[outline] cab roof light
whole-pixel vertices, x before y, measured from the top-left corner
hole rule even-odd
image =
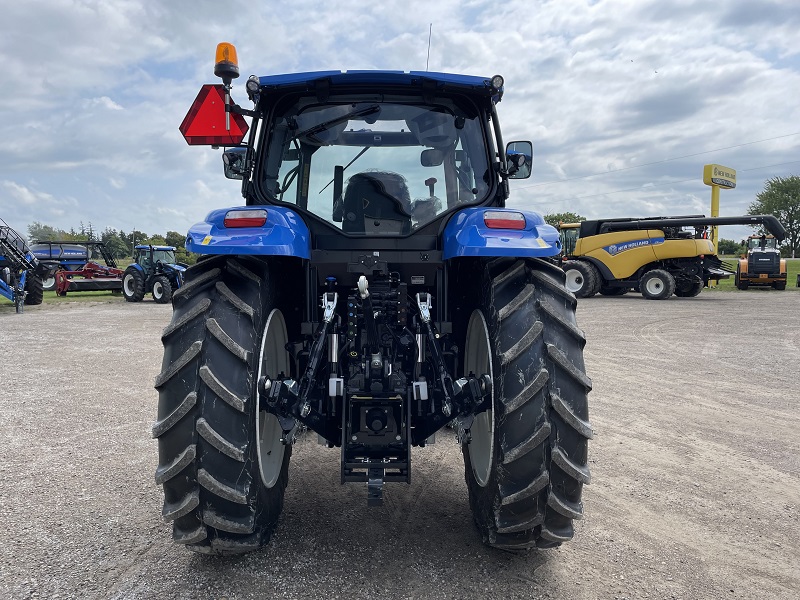
[[[252,210],[231,210],[226,213],[224,219],[224,227],[229,228],[261,227],[265,224],[267,217],[267,211],[264,209],[254,209]]]
[[[226,42],[222,42],[217,45],[214,70],[214,74],[223,79],[224,84],[229,85],[231,80],[239,77],[238,57],[234,45]]]
[[[484,222],[487,227],[493,229],[500,229],[523,230],[526,226],[526,220],[524,215],[520,212],[500,211],[484,211]]]

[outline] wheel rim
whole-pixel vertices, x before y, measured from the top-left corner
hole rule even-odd
[[[494,421],[493,417],[494,395],[492,390],[490,409],[477,415],[471,428],[471,442],[468,446],[468,450],[473,473],[476,480],[481,487],[485,487],[488,483],[491,475],[494,450]],[[477,310],[472,313],[467,331],[465,350],[465,375],[471,372],[477,375],[488,374],[494,382],[493,372],[490,355],[490,345],[488,329],[483,313]]]
[[[156,281],[153,285],[153,295],[155,299],[160,299],[163,297],[164,291],[162,282]]]
[[[49,277],[43,280],[43,290],[52,290],[55,286],[55,277]]]
[[[127,296],[133,296],[134,292],[134,279],[132,275],[129,274],[124,277],[124,291]]]
[[[645,287],[648,293],[652,295],[657,295],[664,290],[664,283],[658,278],[655,277],[650,279],[646,282]]]
[[[574,293],[581,290],[584,283],[584,279],[582,274],[578,270],[574,269],[571,269],[566,272],[565,281],[565,286],[570,292]]]
[[[281,441],[282,429],[276,415],[258,409],[258,394],[256,390],[256,441],[260,473],[263,484],[268,488],[273,488],[280,475],[284,459],[285,447]],[[284,319],[280,310],[274,309],[269,314],[262,338],[259,357],[257,383],[263,376],[276,377],[282,372],[289,376],[289,357],[285,348],[288,338]]]

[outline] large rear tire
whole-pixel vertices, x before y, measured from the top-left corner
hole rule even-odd
[[[676,283],[674,278],[669,272],[662,269],[654,269],[647,272],[640,278],[639,285],[640,292],[646,299],[653,300],[662,300],[670,298],[675,292]]]
[[[700,294],[704,286],[702,279],[698,277],[693,281],[686,281],[676,282],[674,294],[679,297],[694,297]]]
[[[26,292],[24,303],[26,305],[40,305],[43,301],[43,282],[41,278],[29,272],[26,278],[25,288]]]
[[[542,260],[498,259],[484,266],[485,276],[481,284],[482,300],[472,308],[466,331],[464,373],[490,374],[492,381],[491,409],[476,416],[471,443],[462,446],[472,515],[485,543],[505,550],[554,547],[573,537],[573,520],[583,518],[582,487],[590,481],[587,453],[592,430],[588,422],[587,394],[592,385],[584,370],[583,349],[585,338],[575,321],[576,298],[564,288],[564,272]]]
[[[566,289],[578,298],[584,298],[593,296],[600,291],[603,280],[601,275],[596,267],[589,262],[577,260],[569,260],[564,263],[563,267],[566,277],[565,281]]]
[[[608,296],[621,296],[627,294],[629,288],[623,287],[601,286],[599,291],[601,295]]]
[[[124,273],[123,278],[123,294],[126,301],[133,302],[138,302],[143,299],[145,292],[145,282],[143,273],[138,269],[133,266],[129,266]]]
[[[291,448],[280,443],[281,430],[273,416],[259,410],[257,382],[260,375],[278,376],[281,370],[291,377],[286,346],[286,326],[277,305],[276,275],[264,262],[246,257],[217,257],[200,262],[186,271],[186,283],[173,297],[173,320],[161,336],[165,347],[162,371],[155,382],[159,393],[158,419],[152,430],[159,443],[159,464],[155,480],[164,487],[164,519],[173,522],[173,539],[195,551],[214,554],[236,554],[255,550],[267,543],[282,510]]]

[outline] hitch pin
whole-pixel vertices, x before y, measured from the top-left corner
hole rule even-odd
[[[324,308],[323,321],[328,324],[332,321],[338,300],[338,293],[334,292],[327,292],[323,294],[323,310]]]
[[[419,307],[420,315],[424,323],[429,323],[431,319],[430,310],[430,306],[431,298],[430,294],[424,292],[416,294],[416,299],[418,307]]]

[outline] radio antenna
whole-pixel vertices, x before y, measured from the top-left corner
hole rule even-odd
[[[428,71],[429,67],[430,52],[431,40],[432,27],[432,23],[430,23],[429,26],[429,34],[428,47],[426,65],[426,72]]]

